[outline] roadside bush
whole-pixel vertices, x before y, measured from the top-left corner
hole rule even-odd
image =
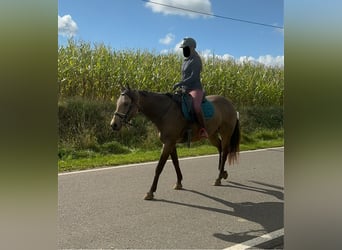
[[[115,109],[115,104],[108,102],[89,101],[77,98],[63,101],[59,103],[59,144],[61,148],[88,149],[95,152],[114,153],[122,153],[129,152],[129,148],[154,149],[160,148],[162,144],[159,140],[158,132],[154,125],[142,115],[139,115],[132,120],[133,127],[122,128],[120,132],[113,131],[109,125]],[[259,129],[274,130],[278,130],[283,128],[283,107],[275,106],[273,107],[247,107],[239,109],[240,117],[240,123],[242,134],[242,141],[249,142],[248,134]],[[265,134],[264,138],[268,137]]]
[[[104,150],[115,152],[119,145],[128,145],[133,148],[141,146],[148,147],[156,143],[156,140],[152,138],[156,134],[154,126],[143,116],[137,116],[132,122],[132,127],[124,128],[119,132],[114,132],[110,126],[110,122],[113,116],[115,109],[115,104],[108,102],[104,102],[81,99],[82,98],[72,98],[59,102],[58,107],[59,143],[62,147],[72,147],[78,149],[90,149],[94,151],[99,151],[99,145],[104,145]]]
[[[69,143],[82,148],[88,148],[97,144],[98,143],[102,144],[109,139],[114,139],[112,131],[109,125],[112,118],[110,114],[113,114],[115,109],[115,105],[109,102],[103,102],[88,100],[77,98],[73,98],[71,99],[67,99],[59,102],[58,107],[58,116],[59,138],[60,142],[68,141]]]
[[[261,128],[266,129],[279,129],[283,128],[283,107],[281,106],[262,107],[258,106],[254,106],[252,107],[244,107],[238,110],[240,114],[240,121],[241,127],[244,132],[249,132],[254,131]]]

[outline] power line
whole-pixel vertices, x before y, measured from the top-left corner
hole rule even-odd
[[[234,18],[218,15],[210,13],[202,12],[189,9],[175,6],[171,5],[164,4],[152,1],[146,0],[141,0],[141,1],[157,5],[159,5],[167,7],[185,11],[195,13],[204,15],[209,16],[225,19],[247,23],[251,24],[258,25],[275,28],[282,29],[284,29],[284,27],[280,26],[267,24],[241,19]]]

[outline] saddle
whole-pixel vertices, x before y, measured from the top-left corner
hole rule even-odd
[[[182,111],[184,117],[187,121],[194,122],[196,121],[196,115],[192,104],[193,100],[191,95],[189,93],[183,92],[177,92],[174,94],[168,94],[171,95],[173,100],[179,104]],[[212,103],[206,99],[204,95],[201,106],[204,118],[205,119],[209,119],[213,117],[214,113],[214,107]]]
[[[175,93],[167,93],[165,94],[169,97],[179,105],[179,107],[182,111],[184,118],[191,123],[196,121],[196,117],[195,112],[193,108],[192,102],[193,102],[192,96],[188,93],[184,91],[180,90]],[[211,102],[207,100],[204,95],[201,106],[204,117],[204,119],[209,119],[213,117],[215,111],[214,106]],[[186,129],[186,133],[184,135],[182,143],[187,143],[187,147],[190,148],[191,141],[192,135],[192,130],[190,126]]]

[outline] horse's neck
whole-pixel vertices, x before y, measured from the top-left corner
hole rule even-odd
[[[166,113],[171,104],[171,99],[165,95],[161,94],[143,91],[139,91],[139,102],[140,112],[141,112],[154,123],[158,123],[158,122]]]

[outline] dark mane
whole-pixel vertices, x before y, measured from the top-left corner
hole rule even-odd
[[[168,92],[167,93],[163,93],[153,92],[142,90],[137,91],[143,96],[146,96],[144,97],[152,95],[153,96],[159,96],[163,95],[168,97],[171,98],[173,97],[173,94]]]

